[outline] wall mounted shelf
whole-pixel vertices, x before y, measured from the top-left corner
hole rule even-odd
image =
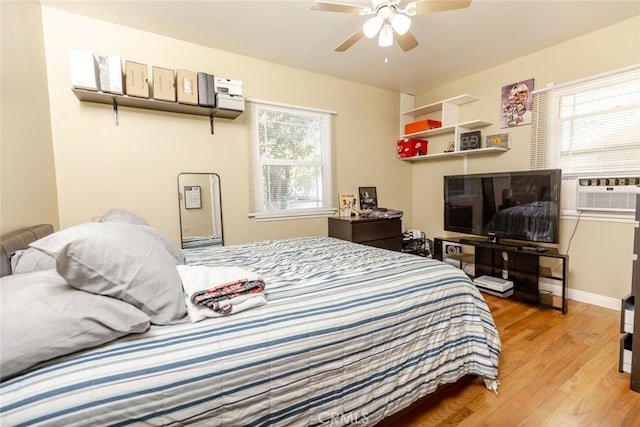
[[[401,160],[414,162],[417,161],[423,161],[437,159],[458,157],[464,157],[477,155],[498,154],[508,151],[508,148],[492,147],[483,148],[449,152],[436,153],[419,156],[405,158],[401,158]]]
[[[479,119],[463,122],[458,121],[459,106],[479,100],[474,95],[464,94],[437,102],[415,108],[401,110],[400,116],[401,132],[401,138],[412,138],[425,139],[439,135],[453,134],[454,152],[437,153],[401,159],[407,161],[416,161],[456,157],[464,157],[485,154],[501,154],[509,149],[494,147],[481,148],[470,150],[460,150],[460,144],[461,134],[492,125],[492,123]],[[437,128],[409,134],[404,134],[405,125],[425,116],[439,114],[438,118],[443,126]],[[407,108],[414,105],[415,96],[407,94],[401,94],[401,107]]]
[[[491,125],[492,123],[481,120],[474,120],[468,122],[456,124],[457,125],[445,126],[416,133],[403,135],[404,138],[426,138],[432,136],[447,134],[451,133],[455,133],[456,128],[464,128],[465,131],[477,129]]]
[[[118,110],[118,106],[121,106],[160,111],[193,115],[205,116],[210,117],[211,133],[214,134],[214,118],[236,119],[243,111],[230,110],[171,102],[146,98],[140,98],[122,95],[72,88],[73,92],[80,101],[112,105],[114,110],[116,127],[119,123]]]

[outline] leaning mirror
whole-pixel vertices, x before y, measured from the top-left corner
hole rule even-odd
[[[223,246],[220,180],[219,176],[213,173],[179,173],[178,178],[178,199],[182,248],[188,248],[208,246]]]

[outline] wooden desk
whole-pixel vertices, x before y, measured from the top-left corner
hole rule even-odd
[[[357,217],[328,217],[328,233],[329,237],[333,237],[361,244],[398,251],[402,251],[402,243],[401,218],[377,218]]]

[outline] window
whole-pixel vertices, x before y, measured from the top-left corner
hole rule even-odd
[[[531,168],[561,168],[563,173],[562,196],[562,211],[575,211],[576,179],[581,176],[640,176],[640,66],[630,67],[579,81],[551,87],[533,93],[533,107],[531,157]]]
[[[251,165],[250,216],[259,219],[276,219],[307,216],[331,215],[335,212],[333,184],[331,121],[331,113],[298,107],[278,105],[259,101],[249,101],[249,116],[251,124],[250,141]]]

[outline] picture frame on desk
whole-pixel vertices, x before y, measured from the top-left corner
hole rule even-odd
[[[362,210],[374,209],[378,207],[377,202],[377,196],[376,187],[359,187],[360,207],[361,211]]]
[[[357,199],[355,193],[338,193],[338,204],[339,216],[344,217],[350,217],[356,214],[357,206]]]

